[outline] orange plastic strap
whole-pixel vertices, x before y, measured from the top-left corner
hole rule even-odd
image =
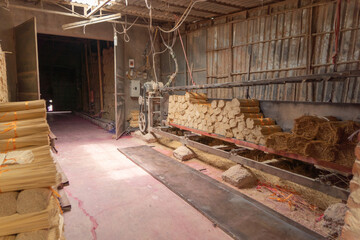
[[[17,118],[17,112],[14,112],[14,117],[15,121],[19,120]]]
[[[16,148],[16,139],[14,138],[10,138],[9,140],[8,138],[7,145],[5,152],[8,152],[10,150],[15,150]],[[11,149],[9,148],[12,141],[13,149]]]
[[[7,112],[3,114],[0,118],[0,120],[4,118],[5,118],[8,113]]]
[[[63,214],[63,209],[62,211],[61,205],[58,198],[60,198],[60,196],[58,192],[56,191],[51,187],[48,188],[52,191],[52,195],[55,199],[58,206],[60,210],[61,214]]]
[[[1,132],[0,133],[1,134],[8,132],[12,130],[14,130],[14,138],[19,137],[17,136],[16,127],[16,123],[12,122],[13,123],[4,124],[6,125],[10,125],[9,127],[5,129]]]

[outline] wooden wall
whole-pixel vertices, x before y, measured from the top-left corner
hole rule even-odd
[[[337,5],[337,1],[318,1],[304,0],[302,1],[286,1],[258,8],[206,22],[193,24],[187,27],[187,52],[196,84],[210,83],[245,82],[294,76],[300,76],[338,71],[360,70],[360,0],[353,0],[341,1],[339,41],[339,46],[336,65],[332,63],[335,50],[335,25]],[[360,77],[343,79],[339,81],[306,82],[278,84],[272,84],[224,89],[208,89],[209,98],[230,98],[234,97],[245,98],[256,98],[264,100],[311,102],[360,103]],[[188,75],[186,83],[191,84]]]

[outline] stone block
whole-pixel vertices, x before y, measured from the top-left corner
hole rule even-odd
[[[190,149],[185,146],[181,146],[174,150],[173,153],[174,157],[182,161],[190,160],[191,159],[197,156],[196,155],[191,149]]]
[[[143,140],[148,143],[155,143],[157,140],[153,134],[149,133],[145,134],[147,135],[143,135]]]
[[[256,177],[247,169],[238,164],[230,168],[222,174],[222,179],[226,182],[239,188],[248,188],[254,186],[256,183]]]

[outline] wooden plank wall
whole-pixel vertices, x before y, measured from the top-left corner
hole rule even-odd
[[[203,71],[201,63],[206,62],[206,81],[205,75],[196,74],[194,80],[197,84],[210,83],[239,82],[323,73],[328,73],[336,71],[355,70],[360,70],[360,0],[354,0],[342,1],[341,8],[339,47],[336,64],[332,64],[335,51],[335,36],[334,25],[336,17],[337,1],[324,1],[306,0],[304,1],[287,1],[243,12],[208,22],[189,25],[187,35],[187,52],[191,57],[188,63],[193,65],[195,70]],[[256,98],[262,100],[313,102],[360,103],[360,78],[349,78],[339,82],[325,81],[317,83],[306,82],[300,83],[272,84],[249,87],[242,87],[231,89],[208,89],[209,98],[230,98],[234,97],[245,98]]]

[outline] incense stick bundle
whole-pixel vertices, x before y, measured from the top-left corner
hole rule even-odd
[[[0,217],[8,216],[11,215],[16,214],[17,204],[17,200],[18,192],[7,192],[5,193],[0,193]]]
[[[21,214],[25,214],[45,210],[49,203],[50,198],[52,195],[52,191],[48,188],[38,188],[34,189],[29,189],[21,191],[18,196],[17,201],[17,213]]]
[[[15,214],[10,216],[4,217],[0,217],[0,236],[4,236],[26,232],[36,231],[43,229],[49,229],[59,225],[59,218],[60,220],[59,213],[60,211],[58,206],[57,199],[53,198],[50,199],[48,207],[45,210],[37,212],[25,214]]]
[[[21,120],[31,119],[42,118],[46,118],[46,109],[44,108],[38,108],[34,109],[21,111],[1,112],[0,113],[0,122],[16,121]]]
[[[17,150],[22,149],[28,147],[37,147],[46,145],[50,145],[49,144],[48,132],[40,132],[42,133],[38,133],[28,136],[27,136],[16,138],[4,139],[0,139],[0,152],[5,152]]]
[[[60,232],[58,228],[52,228],[48,230],[41,230],[30,232],[16,234],[16,240],[44,240],[58,240],[60,237]],[[0,239],[1,240],[1,237]]]
[[[16,236],[17,235],[13,235],[9,236],[0,236],[0,240],[15,240]]]
[[[16,124],[16,126],[26,126],[40,124],[47,124],[47,122],[45,118],[36,118],[32,119],[28,119],[15,121],[4,122],[0,122],[0,126],[7,126]]]
[[[45,101],[43,100],[34,100],[36,101],[32,101],[14,102],[4,103],[0,104],[0,112],[8,112],[21,111],[35,109],[45,109],[46,107]]]
[[[52,158],[50,146],[46,145],[44,146],[33,148],[30,150],[33,152],[34,158],[34,163],[37,163],[45,161],[49,162],[53,162],[53,158]]]
[[[7,192],[28,189],[45,187],[54,186],[58,184],[60,180],[60,176],[57,172],[56,166],[53,162],[45,163],[36,163],[20,165],[9,165],[1,166],[0,171],[0,192]]]
[[[18,124],[14,123],[9,125],[4,126],[4,125],[0,126],[0,140],[8,139],[13,138],[18,138],[26,136],[33,135],[32,136],[40,132],[44,132],[48,134],[49,134],[49,128],[48,124],[44,123],[40,124],[23,126],[18,126],[16,125]]]

